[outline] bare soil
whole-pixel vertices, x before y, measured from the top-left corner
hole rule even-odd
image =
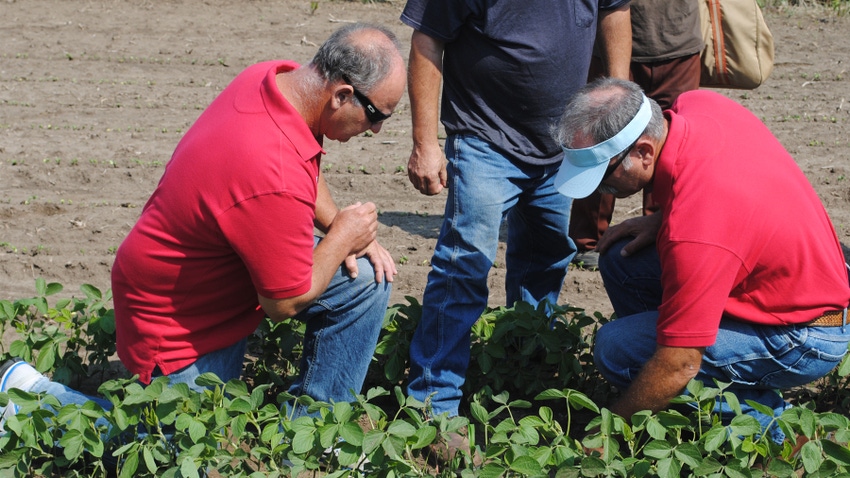
[[[259,61],[283,58],[306,63],[323,40],[343,22],[362,21],[386,24],[399,35],[407,51],[411,30],[398,20],[404,2],[369,3],[320,0],[314,12],[309,0],[208,0],[106,1],[0,0],[0,235],[0,300],[33,297],[36,277],[65,285],[64,296],[79,295],[82,283],[108,289],[115,250],[132,227],[178,141],[200,113],[242,68]],[[766,16],[776,40],[776,68],[767,83],[755,91],[723,91],[756,113],[787,147],[816,188],[830,214],[843,242],[850,242],[850,72],[850,19],[811,7],[767,11]],[[446,196],[424,197],[409,184],[405,171],[411,146],[409,103],[406,96],[378,136],[364,135],[343,144],[328,141],[323,166],[337,202],[342,206],[358,201],[375,201],[381,212],[379,238],[400,264],[391,303],[405,302],[405,295],[421,300]],[[597,272],[571,269],[562,291],[560,302],[607,314],[612,312]],[[504,304],[504,243],[490,278],[490,305]],[[638,199],[619,201],[615,221],[638,213]]]

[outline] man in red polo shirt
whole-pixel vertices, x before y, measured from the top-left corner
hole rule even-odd
[[[735,102],[712,91],[683,92],[669,110],[664,112],[633,83],[608,78],[587,85],[570,102],[555,135],[565,149],[565,158],[556,181],[562,194],[581,198],[595,190],[625,198],[651,185],[661,213],[629,220],[608,230],[601,240],[600,272],[618,318],[600,328],[593,353],[601,374],[625,393],[610,409],[625,418],[641,410],[660,411],[694,378],[713,386],[713,379],[730,384],[745,413],[754,415],[766,428],[774,418],[760,413],[744,402],[748,399],[769,406],[777,417],[788,407],[779,390],[805,384],[828,373],[845,355],[850,335],[847,314],[850,292],[847,267],[839,240],[820,199],[790,155],[757,117]],[[718,403],[717,411],[728,419],[732,413],[727,403]],[[770,430],[776,443],[785,438],[777,426]]]
[[[240,377],[247,338],[266,315],[275,321],[295,316],[307,323],[301,372],[289,392],[324,401],[348,401],[361,388],[382,324],[396,267],[390,254],[376,242],[377,212],[374,203],[359,203],[337,210],[320,169],[323,137],[343,142],[367,130],[377,134],[403,95],[407,74],[397,38],[384,27],[354,24],[339,29],[321,46],[312,61],[304,67],[290,61],[271,61],[247,67],[209,106],[181,140],[161,180],[131,232],[119,248],[112,274],[118,353],[124,365],[144,383],[161,374],[199,389],[194,381],[201,373],[214,372],[224,381]],[[63,403],[83,403],[89,398],[46,379],[27,364],[16,360],[0,368],[0,392],[13,387],[54,394]],[[13,404],[0,409],[0,419],[17,411]],[[325,233],[323,238],[314,237],[314,227]]]

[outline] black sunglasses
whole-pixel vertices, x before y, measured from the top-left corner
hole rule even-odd
[[[607,178],[611,176],[629,154],[636,144],[635,142],[620,154],[615,161],[608,166],[600,182],[604,182]]]
[[[362,93],[355,87],[353,85],[347,76],[343,75],[342,78],[345,83],[352,87],[354,95],[361,104],[363,106],[366,117],[372,124],[376,124],[386,120],[392,115],[390,114],[386,114],[380,111],[366,95]]]

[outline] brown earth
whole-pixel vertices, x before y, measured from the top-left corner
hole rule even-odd
[[[0,231],[0,300],[32,297],[36,277],[65,285],[64,296],[77,295],[83,283],[107,290],[115,250],[132,227],[180,137],[215,96],[246,66],[262,60],[285,58],[307,63],[320,43],[344,21],[381,22],[397,32],[407,48],[411,30],[398,21],[403,2],[366,3],[342,1],[311,2],[307,0],[230,1],[218,0],[100,1],[0,0]],[[798,161],[823,200],[843,242],[850,242],[850,84],[848,80],[850,19],[811,7],[767,11],[767,20],[776,38],[776,67],[770,80],[756,91],[725,91],[763,119]],[[323,168],[339,205],[362,201],[375,201],[381,212],[379,238],[400,264],[391,303],[404,302],[405,295],[421,299],[446,195],[427,197],[412,189],[405,172],[411,146],[409,103],[406,96],[379,135],[358,137],[346,144],[327,142]],[[590,311],[612,312],[597,272],[571,270],[560,299]],[[491,306],[503,304],[503,255],[491,274]],[[636,214],[636,199],[619,203],[616,220]]]

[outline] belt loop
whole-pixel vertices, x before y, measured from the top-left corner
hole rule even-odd
[[[848,318],[848,308],[843,308],[842,324],[841,328],[842,334],[846,333],[846,327],[848,324],[847,320]]]

